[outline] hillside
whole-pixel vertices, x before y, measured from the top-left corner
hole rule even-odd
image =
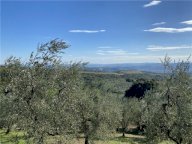
[[[160,63],[124,63],[120,64],[88,64],[86,67],[87,70],[92,71],[110,72],[121,71],[129,71],[129,72],[131,71],[136,72],[140,71],[145,72],[162,73],[164,72],[164,68],[162,64]],[[192,71],[192,64],[190,64],[190,71]],[[177,64],[173,64],[171,65],[175,65]]]

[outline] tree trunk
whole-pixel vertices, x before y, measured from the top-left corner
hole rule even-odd
[[[171,136],[170,137],[170,132],[172,131],[168,130],[167,129],[167,134],[168,138],[177,144],[181,144],[183,139],[182,138],[182,137],[178,140],[174,138]]]
[[[181,137],[180,140],[180,144],[182,143],[183,139]]]
[[[89,139],[87,135],[85,138],[85,144],[89,144]]]
[[[5,133],[6,135],[9,134],[10,130],[10,129],[9,125]]]
[[[125,137],[125,129],[127,128],[122,128],[123,133],[122,137]]]
[[[125,137],[125,132],[123,130],[123,134],[122,137]]]

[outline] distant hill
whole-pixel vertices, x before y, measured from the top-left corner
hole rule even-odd
[[[162,73],[164,72],[164,68],[162,64],[160,63],[123,63],[121,64],[89,64],[86,66],[86,70],[90,71],[107,72],[112,72],[123,71],[127,71],[144,72],[149,72],[158,73]],[[190,70],[192,73],[192,64],[190,64]]]

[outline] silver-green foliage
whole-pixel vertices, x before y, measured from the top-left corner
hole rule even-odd
[[[32,53],[28,61],[23,63],[18,59],[12,57],[7,60],[5,64],[5,68],[7,72],[6,76],[9,81],[5,85],[1,90],[1,101],[2,107],[1,111],[4,115],[1,114],[2,117],[10,123],[15,124],[19,128],[26,132],[27,137],[32,137],[35,143],[44,143],[44,138],[48,135],[53,135],[58,134],[69,133],[75,129],[76,121],[73,113],[77,110],[73,107],[76,99],[79,82],[79,74],[80,64],[72,64],[68,66],[63,66],[60,60],[60,56],[63,52],[68,46],[65,42],[56,39],[44,44],[39,46],[36,53]]]
[[[14,57],[10,57],[6,62],[4,66],[1,67],[1,71],[0,84],[1,82],[0,89],[0,122],[1,128],[5,128],[7,129],[6,133],[8,134],[9,133],[12,126],[17,120],[17,113],[14,112],[17,110],[17,106],[12,103],[16,100],[14,99],[16,98],[9,94],[12,92],[12,87],[11,83],[14,78],[17,77],[22,69],[20,59],[18,59]]]
[[[68,137],[84,133],[87,143],[90,140],[100,137],[107,134],[116,128],[121,117],[121,112],[119,100],[113,95],[97,89],[92,89],[85,87],[81,78],[80,70],[83,65],[80,63],[73,63],[69,65],[64,65],[61,61],[61,55],[68,46],[65,42],[56,39],[39,46],[36,53],[31,53],[29,60],[25,62],[21,62],[20,59],[12,57],[7,60],[4,66],[6,75],[4,80],[0,81],[4,83],[0,87],[1,92],[0,95],[0,102],[1,106],[0,113],[0,122],[7,122],[1,125],[5,127],[10,127],[13,125],[25,132],[27,138],[33,141],[33,143],[45,143],[45,137],[52,135],[59,135]]]
[[[143,101],[136,98],[126,98],[125,96],[122,100],[122,116],[121,125],[123,133],[123,136],[125,136],[125,132],[128,130],[128,126],[131,125],[136,125],[138,126],[142,124],[141,115],[142,117],[142,103]]]
[[[88,144],[89,142],[93,142],[92,140],[99,138],[106,138],[116,129],[119,124],[119,119],[120,121],[121,115],[120,102],[118,98],[108,93],[103,93],[97,89],[87,89],[85,88],[80,94],[79,100],[77,104],[78,110],[79,110],[78,114],[80,122],[79,127],[80,125],[80,133],[83,133],[85,138],[85,144]]]
[[[148,140],[152,143],[156,142],[154,141],[170,140],[178,144],[188,144],[192,143],[192,82],[190,78],[189,67],[189,61],[183,61],[176,64],[172,64],[170,58],[166,57],[163,63],[165,68],[166,72],[164,79],[157,89],[147,93],[144,99],[146,103],[145,111],[143,117],[144,122],[145,120],[146,128],[146,132]]]

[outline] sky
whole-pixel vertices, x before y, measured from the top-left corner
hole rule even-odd
[[[155,0],[131,0],[123,0],[119,1],[115,0],[101,0],[93,1],[95,0],[86,1],[82,0],[76,1],[67,1],[61,0],[57,1],[49,0],[35,1],[24,0],[20,1],[2,0],[0,9],[1,21],[1,39],[0,64],[3,64],[5,60],[10,56],[21,57],[22,61],[26,61],[32,51],[36,51],[38,44],[46,42],[56,38],[66,41],[70,46],[62,56],[62,60],[65,62],[73,61],[74,62],[82,61],[97,64],[124,63],[143,63],[160,62],[160,59],[163,59],[166,54],[174,59],[179,60],[186,59],[192,52],[192,0],[171,0],[167,1]]]

